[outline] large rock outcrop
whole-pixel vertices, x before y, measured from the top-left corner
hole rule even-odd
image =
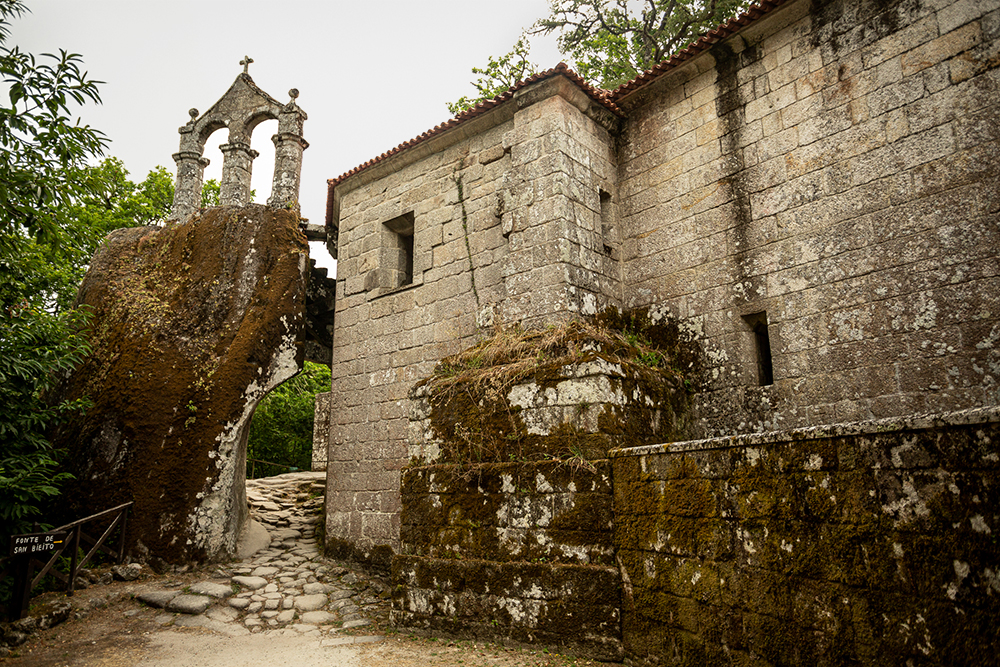
[[[133,556],[175,562],[220,559],[232,554],[247,517],[244,483],[247,430],[256,405],[268,391],[296,373],[301,366],[308,251],[296,212],[255,206],[214,208],[194,215],[187,222],[162,228],[132,228],[114,232],[94,257],[77,299],[92,310],[91,330],[92,354],[62,388],[67,398],[89,397],[94,406],[57,434],[57,443],[69,450],[68,468],[76,477],[68,510],[77,516],[132,500],[136,501],[129,525],[129,547]]]

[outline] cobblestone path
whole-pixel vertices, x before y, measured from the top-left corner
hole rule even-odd
[[[388,585],[381,580],[368,578],[323,558],[317,532],[322,520],[325,472],[293,473],[246,482],[252,518],[265,527],[270,537],[270,545],[242,561],[215,568],[210,577],[192,584],[145,590],[136,596],[141,602],[164,610],[156,619],[164,626],[199,627],[234,636],[256,633],[277,636],[306,636],[319,638],[324,645],[379,642],[388,618]],[[350,633],[345,630],[364,629]]]

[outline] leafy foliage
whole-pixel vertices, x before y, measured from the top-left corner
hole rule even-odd
[[[48,429],[87,405],[86,401],[63,402],[52,406],[45,399],[45,392],[51,388],[60,373],[68,372],[81,362],[88,349],[85,339],[75,331],[80,323],[81,314],[71,311],[58,314],[26,309],[22,311],[6,311],[3,316],[0,340],[0,403],[5,407],[0,413],[0,523],[3,536],[30,530],[30,521],[39,514],[41,501],[58,494],[58,486],[70,477],[67,473],[56,473],[58,454],[44,435]]]
[[[655,0],[554,0],[550,9],[550,17],[537,21],[532,33],[548,34],[556,31],[560,33],[558,41],[561,52],[571,57],[579,74],[603,88],[613,89],[652,67],[748,6],[745,0]]]
[[[162,224],[171,212],[174,192],[174,176],[162,166],[157,166],[149,172],[144,180],[138,183],[129,180],[129,173],[120,159],[108,157],[95,166],[85,166],[80,171],[79,177],[87,188],[66,210],[67,219],[73,224],[75,231],[72,243],[60,246],[61,256],[55,258],[50,250],[49,265],[58,275],[59,281],[54,277],[46,284],[38,288],[53,295],[52,301],[59,308],[68,307],[75,295],[76,289],[84,275],[89,261],[106,235],[117,229],[137,226]],[[220,183],[213,178],[203,184],[202,207],[219,206]]]
[[[55,244],[40,242],[34,238],[21,235],[5,238],[6,246],[0,253],[0,303],[5,312],[30,306],[40,311],[61,312],[68,308],[73,299],[86,261],[90,258],[81,247],[68,243]]]
[[[329,367],[307,361],[301,373],[277,387],[260,402],[252,418],[248,440],[247,457],[248,461],[247,478],[259,477],[286,472],[288,466],[307,471],[311,466],[315,395],[330,390],[331,374]],[[278,465],[264,465],[255,462],[265,462]]]
[[[22,14],[26,8],[20,0],[0,0],[0,73],[8,90],[8,104],[0,105],[0,146],[5,158],[0,164],[0,208],[5,213],[0,219],[0,250],[6,253],[16,249],[15,237],[26,235],[33,236],[42,242],[56,244],[65,236],[66,222],[61,213],[74,198],[86,193],[88,185],[78,177],[87,157],[102,154],[107,141],[102,133],[72,119],[70,104],[99,103],[98,81],[89,79],[86,72],[81,70],[81,56],[61,50],[58,55],[44,53],[39,57],[5,45],[9,34],[9,20]]]
[[[472,68],[473,74],[483,75],[476,81],[471,83],[476,89],[477,95],[473,97],[464,96],[455,102],[447,104],[449,111],[456,115],[473,107],[481,101],[493,98],[511,88],[518,82],[536,73],[539,68],[527,60],[529,47],[523,34],[515,44],[510,52],[499,58],[490,57],[485,68]]]
[[[46,284],[36,286],[33,293],[47,295],[50,304],[62,311],[71,305],[91,258],[106,235],[116,229],[157,223],[165,218],[171,207],[173,192],[173,178],[162,166],[150,171],[145,180],[137,185],[128,179],[129,173],[119,159],[111,157],[105,159],[95,166],[85,166],[79,169],[77,177],[85,188],[61,213],[70,238],[56,246],[49,244],[35,244],[34,252],[45,254],[47,262],[32,262],[30,275],[38,277],[47,273],[53,274]]]
[[[86,168],[82,176],[86,181],[87,191],[70,210],[72,215],[99,238],[116,229],[154,224],[163,221],[171,211],[174,186],[173,176],[163,166],[158,166],[149,172],[145,179],[137,184],[128,179],[129,173],[120,159],[109,157],[96,166]]]
[[[537,20],[528,33],[532,35],[558,33],[559,50],[580,75],[597,87],[611,90],[634,78],[694,41],[700,36],[748,7],[752,3],[741,0],[551,0],[549,17]],[[472,107],[482,100],[490,99],[512,87],[518,80],[536,72],[537,68],[527,61],[528,45],[523,34],[511,52],[499,59],[490,58],[485,69],[473,68],[473,73],[484,75],[474,83],[478,96],[465,97],[447,106],[455,114]]]
[[[38,516],[44,501],[55,496],[67,475],[56,473],[58,454],[46,437],[47,430],[84,404],[80,402],[47,403],[45,395],[58,377],[78,364],[88,349],[85,340],[75,331],[84,316],[66,309],[67,295],[75,288],[76,270],[87,259],[78,239],[90,237],[85,225],[68,214],[72,202],[91,193],[91,186],[83,176],[88,158],[101,154],[107,141],[101,133],[72,119],[71,105],[100,101],[97,85],[81,68],[80,56],[62,51],[57,55],[35,56],[7,46],[10,20],[27,11],[21,0],[0,0],[0,73],[7,88],[7,102],[0,101],[0,279],[0,433],[0,541],[5,548],[8,535],[26,530]]]
[[[170,210],[173,190],[172,176],[161,167],[154,168],[142,183],[136,184],[128,180],[128,172],[117,158],[107,158],[96,166],[83,166],[78,169],[76,178],[84,187],[79,196],[58,212],[59,224],[55,241],[44,241],[25,233],[7,235],[5,251],[0,252],[0,299],[6,304],[17,303],[25,299],[39,307],[58,312],[65,311],[71,306],[90,259],[105,236],[115,229],[153,223],[163,219]]]
[[[202,184],[201,208],[206,208],[220,206],[221,185],[219,181],[215,179],[209,179]],[[249,201],[254,202],[256,199],[256,189],[250,191]],[[173,185],[171,185],[171,197],[173,192]]]
[[[220,201],[221,185],[217,179],[209,179],[203,183],[202,189],[201,206],[204,208],[212,207],[220,205]],[[253,199],[253,191],[251,194],[251,202]]]

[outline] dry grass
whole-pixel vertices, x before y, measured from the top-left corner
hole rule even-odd
[[[525,329],[520,326],[496,328],[492,335],[470,349],[444,359],[439,363],[430,382],[435,391],[445,391],[452,386],[463,385],[484,389],[488,387],[508,388],[530,375],[541,365],[568,365],[588,360],[598,354],[607,360],[668,370],[668,358],[662,351],[655,348],[638,333],[614,330],[587,322],[572,321],[540,330]]]
[[[530,377],[551,374],[554,370],[600,358],[638,372],[679,375],[672,367],[670,353],[658,348],[643,336],[640,328],[615,329],[589,322],[571,321],[542,329],[526,329],[520,326],[495,328],[491,335],[465,351],[441,360],[428,382],[435,412],[441,417],[438,425],[451,461],[470,464],[519,461],[543,456],[583,460],[582,447],[574,449],[552,441],[551,445],[527,444],[528,435],[508,397],[512,387]]]

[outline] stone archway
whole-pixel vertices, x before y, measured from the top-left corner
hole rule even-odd
[[[64,510],[73,518],[128,501],[135,501],[129,529],[129,552],[140,559],[175,563],[225,559],[233,555],[247,516],[244,480],[247,430],[255,407],[266,393],[298,372],[305,357],[322,356],[310,339],[322,346],[332,308],[332,286],[308,266],[308,248],[297,206],[302,153],[307,145],[301,135],[306,114],[296,105],[297,90],[284,106],[259,89],[244,70],[221,99],[201,116],[193,109],[190,122],[182,127],[173,213],[167,226],[124,229],[111,234],[93,259],[76,301],[89,307],[92,353],[63,385],[60,393],[68,399],[89,397],[94,406],[55,433],[55,444],[70,451],[65,467],[77,478]],[[249,148],[252,131],[267,119],[277,119],[274,187],[267,206],[248,204],[254,151]],[[210,135],[225,126],[230,134],[224,147],[222,206],[200,210],[204,144]],[[309,291],[321,295],[310,307]]]
[[[275,145],[274,171],[271,196],[267,203],[269,207],[299,210],[298,196],[300,183],[302,154],[309,144],[302,137],[303,125],[308,115],[297,105],[298,89],[291,89],[289,102],[283,105],[255,85],[247,70],[252,59],[246,57],[242,62],[244,69],[227,91],[210,109],[201,115],[194,107],[189,111],[190,121],[180,128],[180,150],[172,156],[178,166],[171,220],[184,220],[200,207],[204,168],[210,163],[204,156],[204,147],[209,136],[219,129],[228,128],[228,141],[219,147],[224,154],[221,183],[220,205],[243,206],[250,202],[252,165],[258,154],[251,147],[251,134],[262,121],[274,119],[278,121],[278,132],[271,138]]]

